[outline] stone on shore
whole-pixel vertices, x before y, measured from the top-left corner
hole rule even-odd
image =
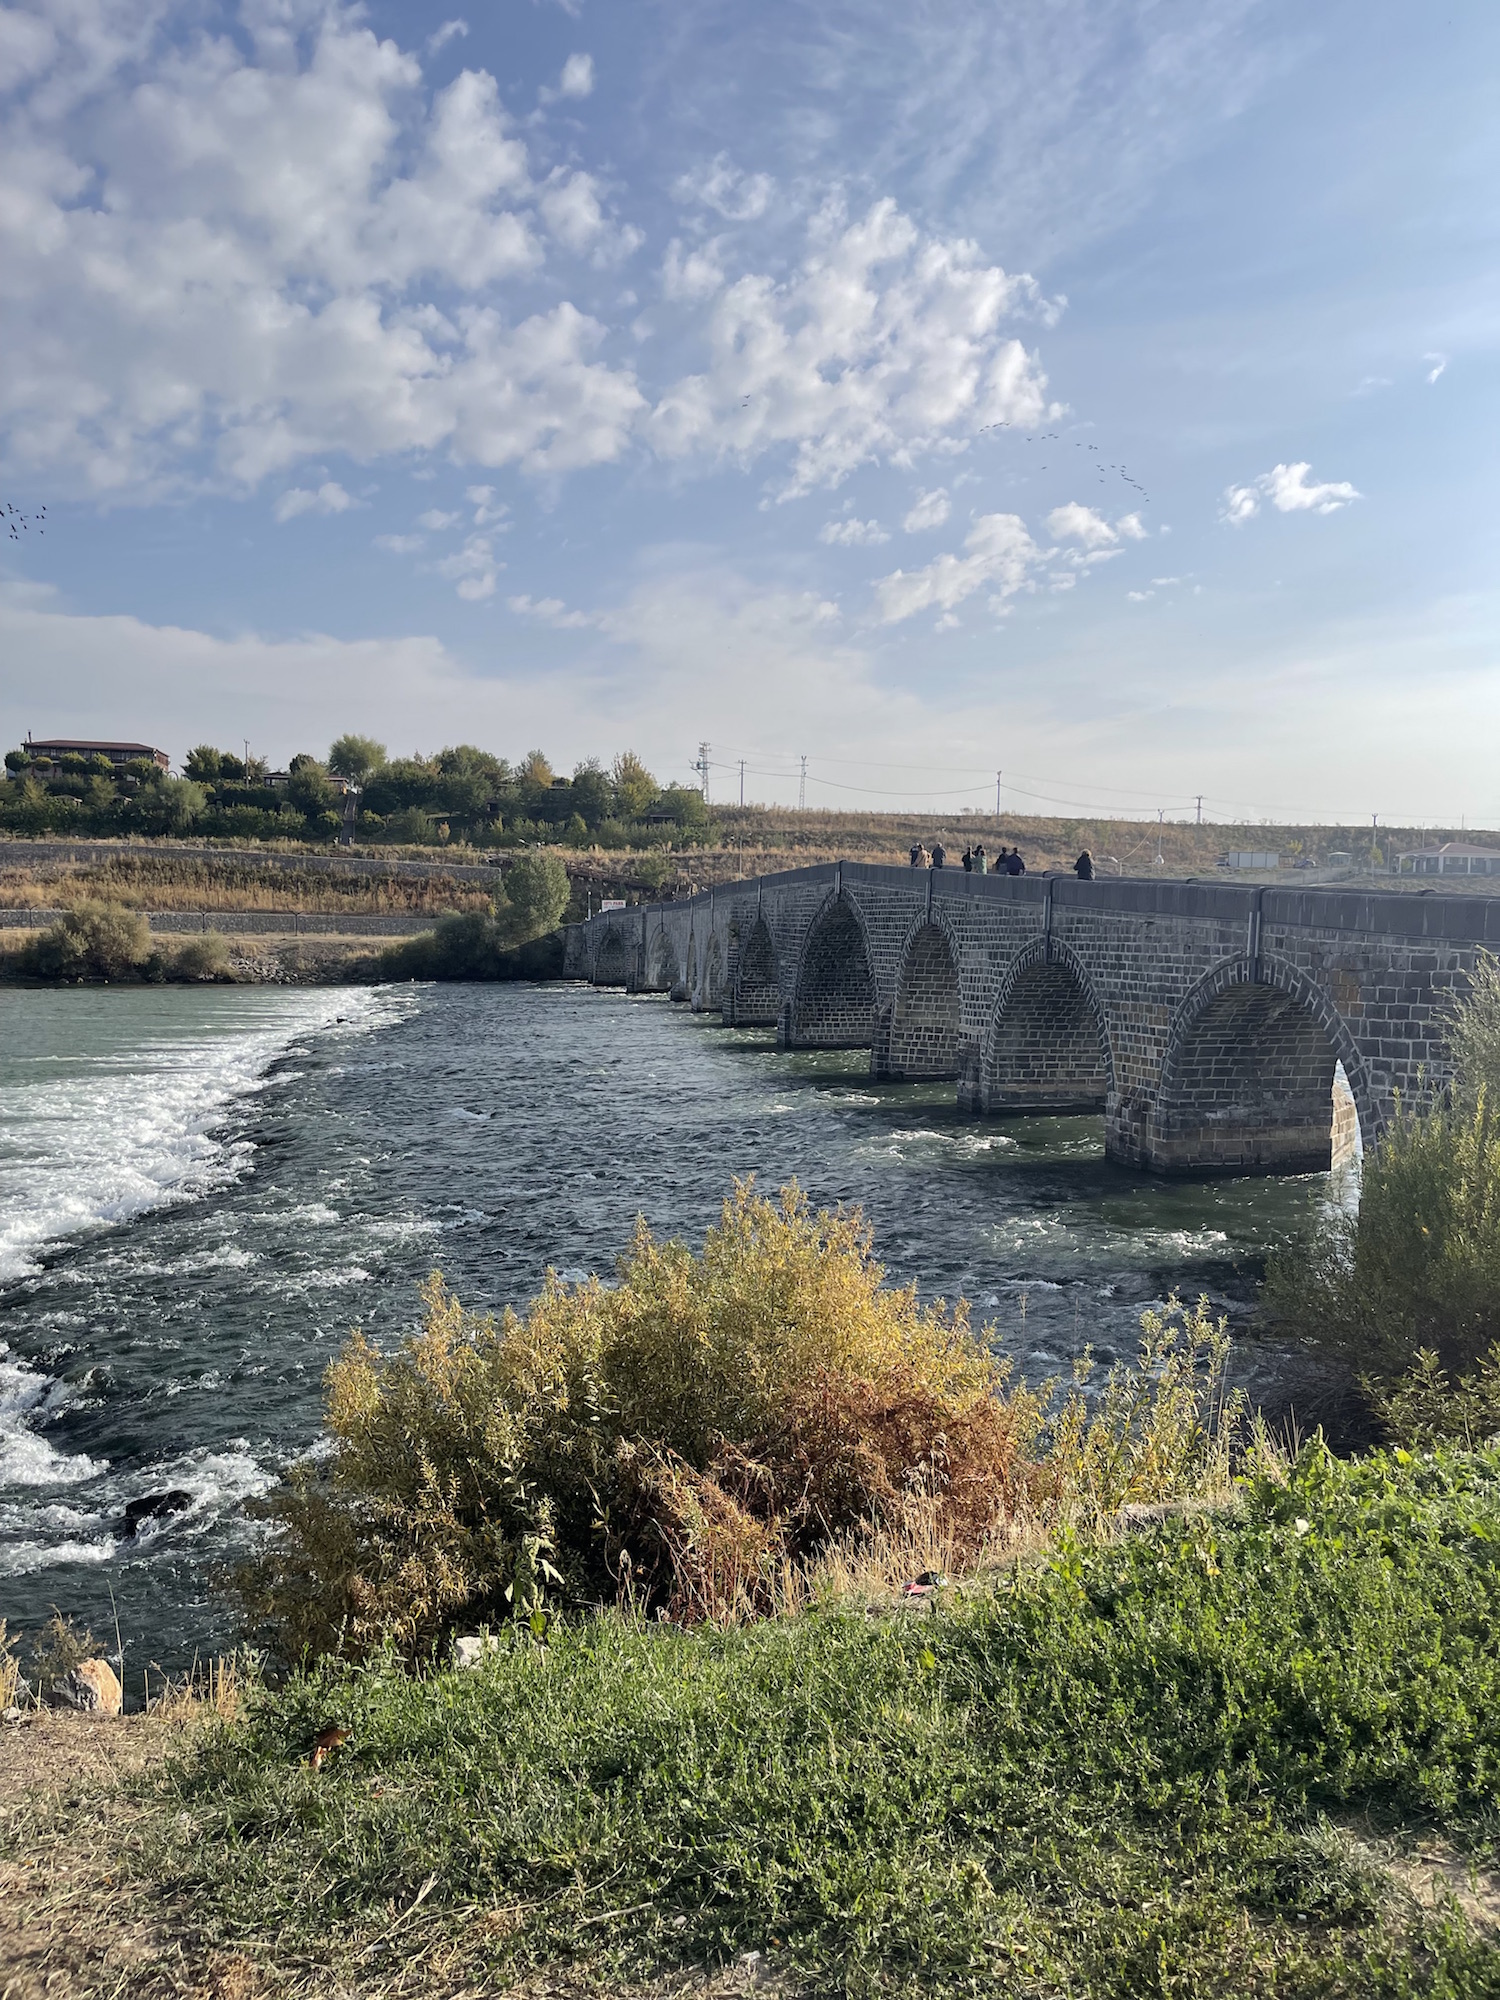
[[[115,1673],[105,1660],[95,1659],[81,1662],[57,1683],[48,1697],[52,1705],[102,1717],[119,1716],[122,1708],[122,1690]]]

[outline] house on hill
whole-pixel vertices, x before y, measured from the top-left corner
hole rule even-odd
[[[1447,841],[1439,846],[1403,852],[1396,857],[1396,872],[1400,874],[1433,875],[1500,875],[1500,849]]]
[[[143,743],[87,740],[83,739],[36,739],[28,732],[24,746],[33,763],[54,767],[66,756],[103,757],[119,770],[136,761],[149,761],[164,773],[170,769],[168,752]]]

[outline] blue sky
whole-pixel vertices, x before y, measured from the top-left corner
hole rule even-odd
[[[1496,75],[1500,17],[1492,7],[1194,0],[726,6],[505,0],[462,16],[419,6],[58,0],[0,9],[0,499],[46,523],[0,545],[0,731],[146,735],[178,755],[205,736],[285,757],[354,727],[403,751],[467,739],[515,756],[540,743],[560,764],[630,746],[679,779],[706,738],[718,795],[793,799],[804,754],[810,804],[949,806],[992,801],[997,766],[1010,806],[1270,816],[1500,822],[1500,601],[1496,588]]]

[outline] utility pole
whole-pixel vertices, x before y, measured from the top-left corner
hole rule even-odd
[[[1370,855],[1370,867],[1372,875],[1375,871],[1376,863],[1378,814],[1372,812],[1372,835]]]
[[[996,775],[996,818],[999,819],[1001,815],[1001,771],[997,768]]]
[[[698,759],[694,768],[699,772],[702,794],[706,804],[709,798],[709,756],[710,746],[707,741],[700,741]]]
[[[1164,809],[1159,809],[1158,816],[1159,827],[1158,836],[1158,849],[1155,864],[1159,867],[1163,865],[1162,846],[1162,829],[1164,818]]]
[[[1201,826],[1202,822],[1202,795],[1197,795],[1196,804],[1196,823]]]
[[[740,784],[739,788],[740,792],[739,803],[742,808],[745,803],[745,781],[746,759],[740,758],[739,763]]]
[[[801,755],[800,759],[801,771],[799,790],[799,811],[805,811],[806,805],[806,788],[807,766],[808,759],[806,755]]]

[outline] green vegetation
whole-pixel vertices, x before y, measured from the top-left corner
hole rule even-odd
[[[441,1961],[448,1990],[564,1964],[611,1981],[758,1954],[792,1992],[1142,1996],[1488,1996],[1500,1991],[1500,1953],[1452,1908],[1424,1917],[1388,1862],[1448,1842],[1493,1867],[1500,1725],[1500,1454],[1384,1455],[1342,1466],[1315,1443],[1290,1467],[1253,1462],[1232,1509],[1176,1516],[1112,1546],[1063,1545],[918,1617],[819,1616],[690,1633],[616,1617],[512,1624],[478,1671],[414,1677],[387,1658],[359,1667],[333,1660],[253,1699],[246,1720],[211,1733],[159,1794],[152,1869],[235,1947],[358,1965],[371,1983]],[[308,1751],[332,1723],[349,1739],[315,1772]]]
[[[1500,1430],[1500,1072],[1500,964],[1483,955],[1468,988],[1451,1006],[1447,1040],[1455,1064],[1451,1087],[1401,1107],[1364,1165],[1358,1208],[1325,1207],[1306,1239],[1271,1263],[1266,1294],[1266,1314],[1286,1334],[1337,1353],[1362,1371],[1370,1404],[1393,1437],[1427,1441],[1441,1435],[1470,1439]]]
[[[417,1655],[450,1633],[542,1604],[625,1601],[687,1621],[755,1616],[806,1601],[830,1565],[844,1573],[925,1540],[948,1564],[972,1566],[990,1545],[1047,1527],[1111,1519],[1124,1503],[1223,1492],[1237,1408],[1222,1405],[1223,1334],[1199,1312],[1148,1316],[1142,1369],[1116,1374],[1098,1401],[1012,1387],[966,1316],[885,1285],[859,1213],[813,1214],[794,1185],[774,1205],[740,1184],[698,1256],[678,1242],[657,1243],[641,1223],[615,1286],[550,1280],[526,1315],[468,1316],[435,1274],[425,1291],[426,1327],[388,1360],[357,1334],[327,1376],[331,1454],[295,1468],[261,1511],[280,1527],[240,1579],[258,1634],[288,1660],[335,1649],[365,1657],[390,1642]]]
[[[144,916],[113,903],[85,901],[66,912],[57,922],[27,942],[13,956],[13,971],[22,977],[66,982],[163,980],[186,981],[228,978],[229,966],[227,942],[216,932],[193,935],[170,947],[152,939]]]
[[[570,902],[571,887],[565,865],[554,855],[535,852],[521,855],[508,866],[488,910],[473,910],[445,915],[432,933],[421,934],[383,952],[379,962],[379,976],[389,979],[483,980],[510,977],[557,977],[562,970],[560,946],[552,955],[528,954],[523,949],[556,933]]]
[[[608,773],[592,760],[579,765],[570,778],[555,774],[542,751],[531,751],[518,765],[466,744],[433,755],[390,759],[383,745],[368,737],[344,734],[331,745],[326,762],[306,752],[293,757],[284,775],[206,743],[191,750],[181,778],[170,778],[147,760],[117,770],[102,756],[65,755],[53,763],[16,749],[5,756],[11,781],[0,787],[0,833],[99,835],[164,835],[332,842],[345,826],[344,782],[359,786],[357,829],[361,843],[597,846],[623,850],[702,845],[710,836],[710,816],[698,790],[660,785],[633,752],[621,753]]]

